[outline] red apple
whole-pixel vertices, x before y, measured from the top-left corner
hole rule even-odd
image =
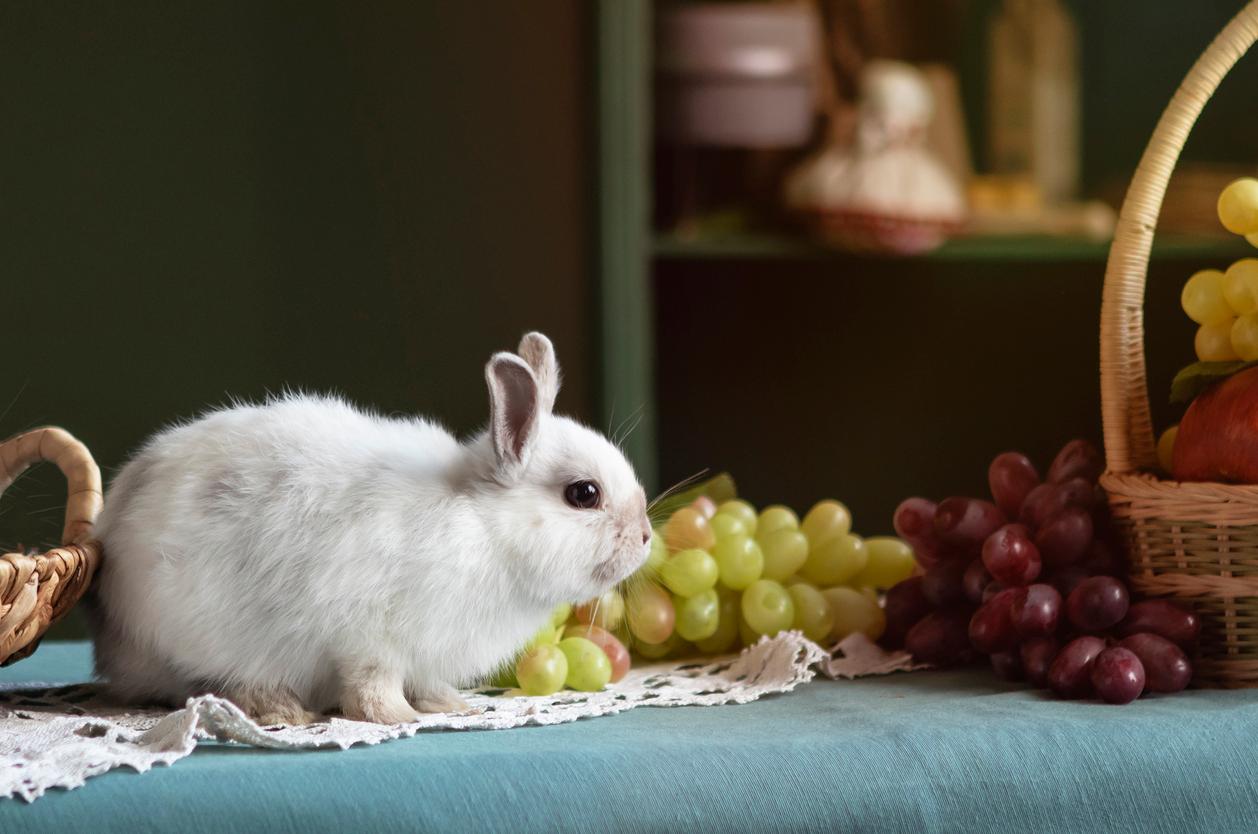
[[[1179,481],[1212,481],[1242,483],[1258,483],[1258,366],[1238,373],[1207,389],[1192,402],[1181,421],[1173,452],[1173,475]]]

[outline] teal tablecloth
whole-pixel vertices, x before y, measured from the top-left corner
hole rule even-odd
[[[788,694],[741,706],[637,710],[566,725],[487,732],[441,732],[349,751],[279,752],[212,746],[148,774],[113,771],[71,792],[55,791],[31,804],[0,799],[0,833],[32,832],[261,831],[803,831],[1258,832],[1258,691],[1200,691],[1142,700],[1127,707],[1065,702],[997,682],[985,671],[915,673],[847,682],[817,681]],[[32,658],[0,671],[0,681],[78,682],[87,676],[90,652],[83,644],[47,644]]]

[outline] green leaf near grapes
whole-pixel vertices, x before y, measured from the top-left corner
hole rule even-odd
[[[689,505],[699,496],[706,496],[712,499],[717,505],[737,497],[736,486],[733,477],[728,473],[721,473],[710,478],[685,489],[658,499],[651,512],[652,518],[667,519],[675,511]]]
[[[1207,388],[1240,371],[1258,365],[1258,361],[1200,361],[1183,368],[1172,380],[1170,401],[1173,404],[1190,402]]]

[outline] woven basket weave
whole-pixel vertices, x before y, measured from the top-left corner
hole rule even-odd
[[[46,630],[74,605],[87,589],[101,558],[101,545],[91,537],[93,523],[103,504],[100,471],[85,446],[61,428],[44,427],[15,436],[0,444],[0,494],[32,463],[43,461],[55,462],[67,479],[68,493],[62,545],[43,553],[7,553],[0,556],[0,665],[6,665],[27,656],[34,651]]]
[[[1163,481],[1150,474],[1156,463],[1154,433],[1150,417],[1143,346],[1143,302],[1147,267],[1157,219],[1171,173],[1195,120],[1225,75],[1258,38],[1258,0],[1251,0],[1213,41],[1191,69],[1156,126],[1127,192],[1108,259],[1103,293],[1100,340],[1102,412],[1108,471],[1101,478],[1115,517],[1127,540],[1134,589],[1145,595],[1174,598],[1197,610],[1203,626],[1200,654],[1195,665],[1195,683],[1206,686],[1233,687],[1258,686],[1258,486]]]

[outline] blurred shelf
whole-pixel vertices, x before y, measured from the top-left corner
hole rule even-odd
[[[691,238],[668,233],[657,233],[652,240],[652,254],[655,258],[689,260],[745,259],[780,260],[847,260],[864,257],[897,258],[898,256],[864,256],[830,248],[807,239],[775,234],[752,234],[702,238]],[[953,239],[934,252],[915,258],[926,262],[1027,261],[1067,261],[1104,262],[1108,256],[1110,242],[1079,237],[1037,236],[978,236]],[[1239,238],[1167,234],[1156,238],[1151,258],[1167,260],[1232,260],[1250,255],[1258,257],[1258,251]]]

